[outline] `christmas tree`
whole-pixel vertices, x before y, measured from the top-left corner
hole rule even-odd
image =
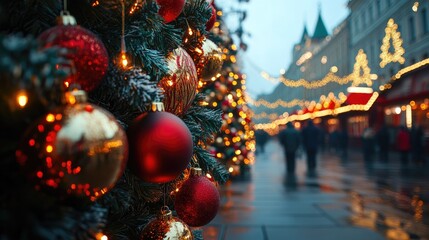
[[[229,175],[226,168],[214,158],[206,148],[222,125],[221,110],[205,107],[206,96],[197,89],[201,79],[213,78],[219,63],[217,58],[204,51],[209,30],[214,23],[215,8],[204,0],[132,0],[81,0],[72,2],[53,0],[18,0],[0,2],[0,58],[0,92],[1,136],[0,157],[2,186],[0,216],[2,228],[0,239],[156,239],[164,234],[173,234],[177,237],[201,238],[201,232],[196,227],[191,234],[188,227],[203,226],[215,216],[219,202],[219,196],[215,187],[200,171],[209,174],[219,183],[224,183]],[[236,136],[251,136],[249,126],[240,123],[236,128]],[[248,121],[244,106],[231,113],[237,118]],[[178,217],[171,217],[168,208],[177,210]],[[235,101],[243,100],[243,92],[239,97],[237,88]],[[239,84],[243,75],[236,73]],[[169,223],[182,228],[168,228]],[[163,217],[152,220],[161,213]]]
[[[255,142],[253,126],[251,119],[252,112],[247,105],[246,96],[246,75],[242,73],[238,55],[239,51],[245,51],[247,45],[243,42],[242,35],[242,17],[240,20],[240,26],[237,31],[238,39],[239,44],[235,44],[230,31],[227,27],[223,19],[221,10],[219,10],[218,19],[217,23],[212,32],[211,40],[221,48],[221,54],[223,61],[223,66],[215,81],[207,81],[203,88],[207,96],[206,101],[209,107],[222,110],[222,118],[223,122],[220,133],[216,134],[214,143],[210,145],[209,150],[223,163],[227,166],[228,170],[233,177],[241,177],[245,175],[254,161]]]

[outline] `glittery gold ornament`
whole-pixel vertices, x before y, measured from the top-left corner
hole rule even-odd
[[[198,79],[196,69],[193,60],[185,50],[179,47],[172,52],[167,61],[168,62],[169,74],[160,81],[160,85],[164,90],[164,97],[163,102],[166,111],[179,116],[185,113],[192,103],[197,93]]]
[[[191,231],[189,227],[181,220],[177,218],[172,216],[172,212],[167,208],[165,208],[158,217],[150,222],[142,231],[140,237],[141,240],[192,240],[193,236]]]
[[[218,74],[219,74],[223,64],[222,55],[220,48],[214,43],[210,40],[209,39],[205,39],[202,46],[203,55],[202,58],[202,67],[200,75],[201,78],[205,81],[215,80]]]
[[[67,104],[58,108],[47,114],[33,127],[29,129],[16,153],[17,161],[22,167],[26,175],[35,185],[36,189],[55,189],[62,196],[76,196],[93,201],[111,189],[122,174],[126,165],[128,150],[127,138],[125,132],[110,113],[95,105],[86,103],[85,91],[76,91],[66,94]]]

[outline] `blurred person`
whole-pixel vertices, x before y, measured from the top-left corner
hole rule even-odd
[[[338,128],[337,128],[329,134],[329,149],[330,153],[332,151],[337,154],[340,152],[340,148],[339,143],[340,145],[340,136],[341,134]]]
[[[368,127],[364,129],[362,136],[362,144],[364,160],[367,163],[371,163],[373,160],[373,156],[375,152],[375,134],[373,129],[371,128],[373,127]]]
[[[401,164],[405,165],[408,164],[408,156],[411,149],[411,143],[410,134],[408,130],[405,126],[401,126],[396,136],[396,145],[397,149],[400,153]]]
[[[292,123],[293,122],[287,122],[287,127],[279,132],[279,141],[282,146],[284,150],[285,159],[286,165],[286,169],[288,174],[292,174],[295,172],[296,160],[296,153],[299,147],[301,141],[300,138],[300,134],[294,127]]]
[[[424,148],[424,132],[423,128],[419,125],[415,126],[414,124],[411,130],[411,151],[413,160],[417,163],[424,163],[424,154],[423,156]]]
[[[377,146],[378,144],[379,150],[379,160],[383,162],[387,162],[389,158],[389,153],[390,141],[390,136],[388,128],[386,125],[383,125],[378,131],[376,134]]]
[[[307,160],[307,168],[309,172],[309,173],[313,173],[316,167],[316,158],[318,150],[318,149],[321,139],[320,134],[321,136],[321,131],[315,126],[314,125],[312,120],[308,120],[307,125],[303,128],[302,133],[302,140],[305,152],[306,152]]]
[[[259,146],[260,153],[264,153],[265,152],[265,148],[266,144],[267,143],[269,139],[269,135],[266,131],[262,130],[256,130],[255,135],[256,145]]]
[[[348,131],[346,127],[342,127],[342,129],[339,134],[339,146],[341,157],[342,159],[346,159],[348,155],[348,142],[349,138]]]

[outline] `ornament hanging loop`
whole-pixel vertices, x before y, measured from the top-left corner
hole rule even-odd
[[[76,19],[71,15],[67,9],[67,0],[63,0],[63,9],[60,13],[60,15],[61,16],[57,17],[57,25],[61,25],[68,26],[68,25],[72,26],[77,25]]]

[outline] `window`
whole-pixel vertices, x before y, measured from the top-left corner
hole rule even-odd
[[[381,13],[381,0],[377,0],[376,3],[376,8],[377,16],[379,17]]]
[[[371,23],[373,20],[373,8],[371,4],[369,7],[369,19]]]
[[[387,8],[390,8],[391,4],[391,0],[387,0],[386,3],[387,1]]]
[[[427,15],[427,11],[426,9],[422,9],[421,12],[421,18],[422,30],[423,34],[425,34],[429,32],[428,26]]]
[[[416,37],[415,30],[414,17],[411,16],[408,21],[409,29],[409,37],[411,42],[415,41]]]

